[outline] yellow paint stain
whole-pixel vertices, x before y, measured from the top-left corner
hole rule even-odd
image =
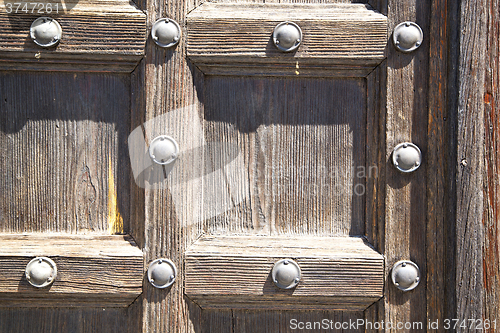
[[[295,74],[298,75],[299,75],[299,63],[300,62],[296,61],[296,69]]]
[[[123,219],[119,211],[117,200],[117,193],[115,181],[112,166],[111,159],[109,159],[108,168],[108,230],[110,234],[124,234],[123,223]]]

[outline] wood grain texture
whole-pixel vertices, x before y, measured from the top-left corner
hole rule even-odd
[[[222,4],[206,2],[187,15],[187,55],[205,74],[228,75],[247,75],[270,76],[280,75],[299,76],[365,76],[385,58],[385,47],[387,40],[387,22],[386,17],[374,11],[368,6],[360,4],[267,4]],[[297,51],[285,54],[276,49],[271,38],[274,27],[282,21],[292,21],[299,25],[303,33],[303,41]]]
[[[485,302],[485,269],[490,264],[483,261],[483,255],[485,235],[484,223],[485,201],[485,150],[491,147],[484,149],[485,143],[485,77],[487,70],[487,23],[488,1],[461,1],[461,8],[460,45],[458,98],[457,135],[458,146],[456,165],[458,169],[456,181],[457,204],[456,219],[456,262],[455,266],[456,276],[455,284],[456,292],[456,316],[461,320],[469,318],[485,318],[485,308],[489,306]],[[472,332],[474,329],[464,329],[463,332]]]
[[[0,72],[0,164],[3,174],[0,178],[0,231],[20,233],[24,232],[113,233],[124,233],[129,223],[129,169],[123,166],[129,164],[126,146],[126,137],[129,125],[130,79],[125,75],[93,74]]]
[[[136,109],[134,116],[146,123],[151,121],[152,128],[159,132],[145,132],[146,138],[162,131],[162,126],[167,125],[168,113],[175,110],[186,108],[188,114],[197,116],[199,121],[203,103],[203,77],[195,67],[186,60],[185,45],[185,38],[181,38],[179,45],[172,49],[161,49],[149,38],[146,44],[146,55],[140,69],[143,77],[138,77],[134,86],[145,91],[138,96],[138,102],[143,108]],[[161,257],[169,258],[176,264],[180,273],[184,271],[183,259],[185,250],[201,234],[200,225],[189,223],[193,211],[198,211],[199,202],[192,199],[197,197],[199,189],[195,184],[176,196],[168,188],[144,190],[143,201],[136,203],[144,212],[144,236],[137,236],[144,239],[145,263]],[[142,332],[160,332],[179,333],[200,331],[203,317],[200,308],[185,297],[183,290],[183,274],[179,274],[175,284],[169,289],[157,289],[148,283],[143,285],[143,293],[139,299],[142,309]],[[144,10],[148,12],[147,26],[151,27],[156,20],[162,17],[173,18],[184,28],[186,14],[200,4],[200,1],[170,0],[148,0],[143,2]],[[177,124],[183,129],[177,132],[181,135],[175,139],[181,142],[190,142],[193,146],[203,144],[191,133],[193,124],[181,118]],[[177,181],[181,184],[187,184],[193,173],[203,161],[202,155],[195,159],[190,167],[179,170]],[[179,199],[184,205],[176,205]]]
[[[366,211],[365,234],[368,241],[379,253],[384,253],[385,247],[385,215],[386,209],[385,205],[386,185],[386,168],[391,167],[387,162],[386,157],[386,107],[387,103],[386,94],[380,92],[386,90],[387,71],[387,61],[383,61],[367,78],[367,123],[366,166],[377,166],[377,174],[366,179]],[[384,319],[384,301],[382,299],[365,310],[364,320],[374,323]],[[366,332],[377,332],[377,329],[366,328]]]
[[[429,41],[429,76],[428,109],[428,147],[426,156],[427,200],[427,233],[426,237],[427,275],[426,287],[427,307],[427,320],[433,322],[443,322],[447,318],[455,318],[448,313],[453,307],[453,297],[454,289],[452,281],[452,275],[447,267],[452,267],[454,254],[453,243],[446,234],[452,235],[455,223],[453,214],[449,214],[453,209],[453,188],[451,184],[455,176],[455,164],[453,136],[451,113],[455,113],[453,108],[456,98],[456,88],[453,82],[456,78],[453,50],[458,42],[455,31],[458,23],[458,14],[456,2],[445,1],[433,1],[431,5],[431,17],[429,29],[429,36],[437,36]]]
[[[207,221],[207,231],[212,234],[235,233],[254,233],[279,235],[310,234],[335,236],[362,235],[364,230],[365,181],[376,173],[376,167],[366,165],[365,151],[366,129],[366,86],[364,81],[359,79],[310,79],[209,77],[205,81],[204,133],[207,141],[224,143],[225,151],[204,151],[216,165],[222,165],[235,203],[221,212],[215,211],[216,200],[207,200],[204,209],[213,217]],[[207,182],[204,192],[216,198],[221,196],[220,184]],[[235,168],[228,167],[228,155],[239,155],[242,160]]]
[[[427,156],[429,61],[429,42],[433,37],[429,36],[430,2],[392,0],[388,2],[389,31],[393,30],[396,25],[405,21],[415,21],[423,30],[426,37],[417,51],[407,54],[399,52],[391,44],[388,48],[386,88],[382,94],[386,94],[386,160],[388,164],[385,170],[386,187],[385,202],[385,219],[384,254],[386,258],[386,276],[389,276],[393,264],[401,259],[412,260],[420,267],[421,284],[413,292],[404,293],[397,289],[390,280],[386,278],[384,306],[379,312],[385,322],[419,322],[426,323],[426,282],[427,277],[426,260],[426,232],[427,184],[426,173],[428,166],[426,162]],[[419,147],[423,155],[423,163],[417,171],[411,174],[401,174],[390,162],[391,154],[395,146],[403,142],[412,142]],[[394,328],[385,331],[392,332],[398,330]],[[408,332],[419,331],[415,329]]]
[[[500,156],[499,152],[500,136],[500,66],[499,62],[500,46],[498,39],[500,32],[500,2],[496,0],[487,0],[487,30],[485,88],[484,102],[485,110],[485,192],[484,230],[485,234],[483,255],[484,287],[484,299],[485,309],[483,318],[493,322],[500,323],[500,313],[498,309],[500,305],[500,223],[499,219],[500,207]],[[494,328],[490,328],[487,332],[494,332]]]
[[[23,332],[78,333],[117,332],[131,332],[135,333],[140,332],[140,328],[139,324],[141,317],[134,305],[127,308],[89,308],[81,309],[73,308],[69,309],[31,308],[0,308],[0,332],[4,333]],[[127,320],[127,318],[134,318],[134,320]]]
[[[30,13],[33,6],[29,1],[21,3],[21,9],[26,3],[29,9],[28,13],[21,11],[15,12],[17,5],[12,9],[13,13],[7,13],[7,1],[0,3],[0,24],[3,28],[0,34],[0,69],[64,71],[106,71],[131,72],[138,62],[143,56],[146,37],[146,21],[145,14],[128,1],[106,1],[81,1],[58,3],[59,13],[54,9],[52,13],[43,14],[57,20],[62,27],[63,33],[61,40],[57,46],[46,49],[38,46],[30,39],[29,30],[32,22],[42,14]],[[43,4],[50,3],[55,7],[55,3],[48,1],[39,1]]]
[[[0,238],[0,307],[127,307],[142,293],[143,270],[143,256],[141,251],[130,236],[83,236],[56,234],[2,234]],[[39,289],[31,286],[26,279],[24,272],[27,264],[31,259],[40,256],[50,257],[57,264],[57,277],[51,286]]]
[[[376,252],[361,238],[291,237],[233,236],[223,236],[217,237],[205,236],[193,244],[186,253],[185,262],[185,277],[184,286],[186,295],[192,299],[203,308],[217,307],[222,308],[309,309],[350,310],[362,310],[379,298],[383,296],[384,266],[383,256]],[[273,284],[270,274],[275,262],[284,258],[292,258],[300,266],[302,276],[299,285],[292,290],[281,290]]]

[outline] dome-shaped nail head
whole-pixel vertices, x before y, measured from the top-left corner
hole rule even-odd
[[[179,155],[179,147],[176,141],[171,137],[166,135],[162,135],[153,139],[149,147],[149,154],[152,159],[156,164],[165,165],[169,164],[175,161]]]
[[[285,289],[290,289],[296,287],[300,281],[301,277],[301,272],[300,268],[296,262],[291,259],[282,259],[275,263],[272,270],[272,279],[275,284],[278,288]]]
[[[409,291],[415,289],[418,285],[420,281],[420,272],[419,268],[416,264],[411,261],[404,260],[402,261],[398,261],[393,267],[391,273],[391,278],[394,285],[399,289],[403,291]]]
[[[48,48],[57,44],[61,40],[62,36],[62,29],[59,23],[55,20],[49,17],[39,17],[31,23],[30,32],[30,36],[34,43],[42,47]]]
[[[293,51],[297,49],[301,43],[302,39],[302,31],[300,27],[296,24],[292,22],[286,21],[278,24],[275,28],[273,32],[273,41],[275,45],[280,51],[285,52],[289,52]]]
[[[163,48],[169,48],[174,46],[178,44],[180,40],[181,34],[181,29],[178,23],[174,20],[167,18],[159,18],[154,24],[151,30],[151,35],[154,42],[159,46]]]
[[[393,42],[396,48],[397,49],[402,52],[407,53],[411,52],[415,50],[422,44],[423,38],[423,32],[421,28],[416,23],[412,22],[403,22],[396,26],[393,32]]]
[[[175,265],[170,259],[157,259],[151,262],[148,268],[147,274],[148,280],[154,287],[162,289],[166,288],[172,285],[175,281],[177,274],[177,270]]]
[[[397,145],[394,149],[392,155],[392,161],[394,166],[400,171],[405,173],[409,173],[414,171],[418,169],[422,162],[422,155],[420,149],[412,143],[406,142]]]
[[[28,282],[33,286],[38,288],[42,288],[48,286],[53,283],[56,278],[57,274],[57,268],[55,262],[51,259],[47,257],[36,257],[29,262],[26,267],[25,271],[25,275]]]

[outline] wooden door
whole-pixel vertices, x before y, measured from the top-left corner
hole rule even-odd
[[[454,303],[453,278],[444,267],[454,262],[455,238],[445,232],[455,222],[445,213],[459,204],[446,196],[453,192],[454,166],[446,150],[456,148],[448,113],[453,110],[454,54],[447,43],[457,40],[458,6],[443,0],[425,2],[393,0],[315,2],[189,1],[78,1],[58,3],[59,12],[44,13],[60,22],[64,35],[56,47],[45,49],[34,44],[29,37],[30,23],[39,16],[5,0],[1,5],[0,92],[1,117],[0,164],[3,174],[0,181],[0,332],[191,332],[402,331],[421,331],[437,320],[442,331],[444,319],[462,315]],[[24,277],[25,264],[37,256],[51,257],[58,266],[58,276],[49,288],[33,288]],[[410,54],[397,51],[390,39],[394,27],[404,21],[415,21],[423,30],[424,42]],[[423,164],[412,174],[401,174],[391,163],[391,151],[401,142],[414,142],[423,153]],[[164,16],[178,21],[183,31],[178,46],[162,50],[148,35],[153,23]],[[301,27],[304,36],[297,51],[283,54],[276,48],[271,37],[275,25],[288,20]],[[388,274],[398,260],[411,260],[420,267],[420,285],[406,294],[393,285]],[[155,288],[144,275],[150,262],[159,258],[170,259],[177,267],[176,283],[165,289]],[[286,257],[297,262],[302,273],[298,286],[287,291],[276,287],[270,274],[275,262]],[[149,144],[160,135],[169,135],[178,143],[180,152],[174,165],[155,165],[148,153]]]

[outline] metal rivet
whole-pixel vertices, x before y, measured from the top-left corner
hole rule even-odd
[[[296,50],[299,46],[302,40],[302,32],[299,26],[292,22],[286,21],[278,24],[275,28],[273,34],[273,41],[275,45],[280,51],[285,52],[290,52]]]
[[[166,18],[161,18],[155,22],[152,28],[151,33],[152,38],[155,43],[159,46],[165,48],[169,48],[177,45],[180,39],[181,35],[181,29],[178,23],[174,20]]]
[[[399,51],[407,53],[416,50],[422,43],[423,38],[423,34],[422,30],[416,23],[412,22],[403,22],[395,27],[393,34],[393,42],[395,46]]]
[[[49,47],[53,46],[59,42],[62,36],[62,29],[59,23],[55,20],[51,18],[47,17],[39,17],[31,24],[30,31],[30,36],[35,43],[40,46],[45,47]]]
[[[394,285],[399,289],[403,291],[409,291],[414,289],[418,286],[420,279],[420,271],[418,266],[411,261],[402,260],[404,261],[398,261],[393,267],[391,273],[391,278]]]
[[[151,143],[149,147],[149,153],[154,162],[158,164],[163,165],[169,164],[175,161],[179,154],[179,147],[176,141],[169,136],[163,135],[155,138]]]
[[[57,268],[55,262],[49,258],[45,257],[38,257],[31,260],[27,265],[25,271],[25,275],[28,282],[33,286],[38,288],[42,288],[50,285],[55,279],[57,275]]]
[[[405,173],[409,173],[414,171],[420,167],[422,160],[422,155],[420,150],[417,146],[412,143],[405,142],[398,145],[394,148],[392,155],[392,160],[395,167],[400,171]]]
[[[177,270],[175,264],[171,260],[167,259],[156,259],[150,263],[149,267],[147,272],[148,280],[154,287],[162,289],[171,286],[175,281],[177,274]]]
[[[300,281],[301,276],[301,272],[300,268],[296,262],[290,259],[283,259],[276,262],[272,270],[272,279],[276,286],[282,289],[290,289],[295,287]]]

